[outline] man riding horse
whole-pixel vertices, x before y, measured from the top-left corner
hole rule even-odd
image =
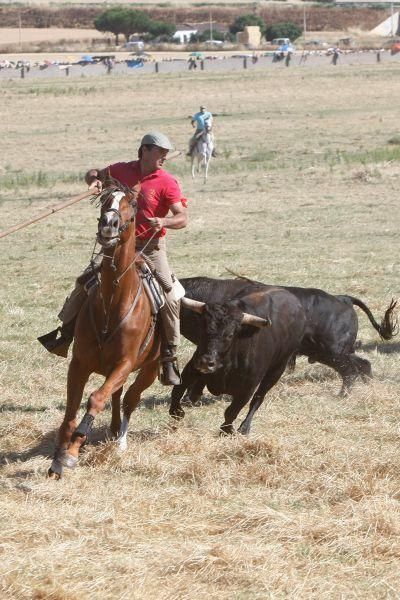
[[[160,309],[162,325],[162,343],[161,360],[163,371],[160,381],[165,385],[176,385],[180,383],[180,376],[176,361],[176,352],[180,339],[179,314],[179,302],[175,297],[171,272],[167,259],[165,237],[167,229],[181,229],[187,225],[186,201],[175,178],[162,168],[169,151],[174,148],[168,138],[160,132],[150,132],[143,137],[138,152],[138,160],[115,163],[103,169],[92,168],[86,173],[85,181],[94,192],[100,192],[111,178],[131,188],[140,182],[140,193],[138,199],[138,211],[136,219],[136,249],[143,252],[149,259],[162,279],[172,291],[165,293],[165,305]],[[96,265],[90,264],[76,281],[75,288],[67,300],[58,316],[62,322],[62,326],[38,339],[48,351],[66,358],[69,346],[73,340],[75,323],[79,311],[86,299],[90,285],[96,281],[94,269],[99,268],[101,256]]]
[[[215,147],[215,140],[212,131],[213,116],[211,112],[207,111],[206,106],[202,105],[200,107],[200,111],[194,114],[191,118],[191,123],[193,127],[196,127],[196,130],[189,142],[189,150],[187,155],[191,157],[196,143],[201,136],[204,132],[207,126],[211,132],[212,140]],[[212,154],[213,157],[217,156],[214,147]]]

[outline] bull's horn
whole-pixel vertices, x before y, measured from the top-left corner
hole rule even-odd
[[[267,316],[265,319],[248,313],[243,313],[242,324],[251,325],[260,328],[261,328],[273,325],[272,324],[271,320]]]
[[[183,297],[181,300],[182,304],[189,309],[196,312],[201,313],[202,313],[204,308],[205,304],[204,302],[197,301],[189,298]]]

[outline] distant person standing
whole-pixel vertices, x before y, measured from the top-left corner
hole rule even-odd
[[[291,53],[292,52],[288,51],[285,59],[285,66],[288,67],[289,67],[291,59]]]
[[[334,48],[333,52],[332,59],[331,63],[335,66],[337,65],[337,63],[339,56],[339,52],[338,48]]]
[[[377,64],[378,63],[382,62],[381,61],[381,49],[378,49],[376,55]]]
[[[110,74],[113,68],[113,62],[111,58],[112,57],[106,57],[105,61],[106,71],[107,69],[107,74]]]

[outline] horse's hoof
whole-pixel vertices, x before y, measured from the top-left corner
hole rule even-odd
[[[125,452],[128,448],[128,446],[126,438],[121,438],[117,439],[117,448],[120,453]]]
[[[47,478],[52,480],[57,481],[61,479],[61,473],[58,473],[52,470],[52,468],[50,467],[47,472]]]
[[[61,479],[63,470],[62,462],[61,464],[60,459],[61,454],[57,453],[51,464],[50,468],[49,468],[47,473],[47,477],[54,480],[58,480]]]
[[[59,460],[62,466],[67,468],[70,469],[75,469],[78,463],[78,458],[74,457],[73,456],[66,453],[64,453],[60,456]]]

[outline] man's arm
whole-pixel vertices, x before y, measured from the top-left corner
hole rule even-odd
[[[157,217],[152,218],[148,219],[149,224],[157,231],[159,231],[164,227],[168,229],[178,229],[185,228],[187,224],[187,210],[180,201],[171,205],[169,210],[172,212],[172,216],[168,216],[163,218]]]

